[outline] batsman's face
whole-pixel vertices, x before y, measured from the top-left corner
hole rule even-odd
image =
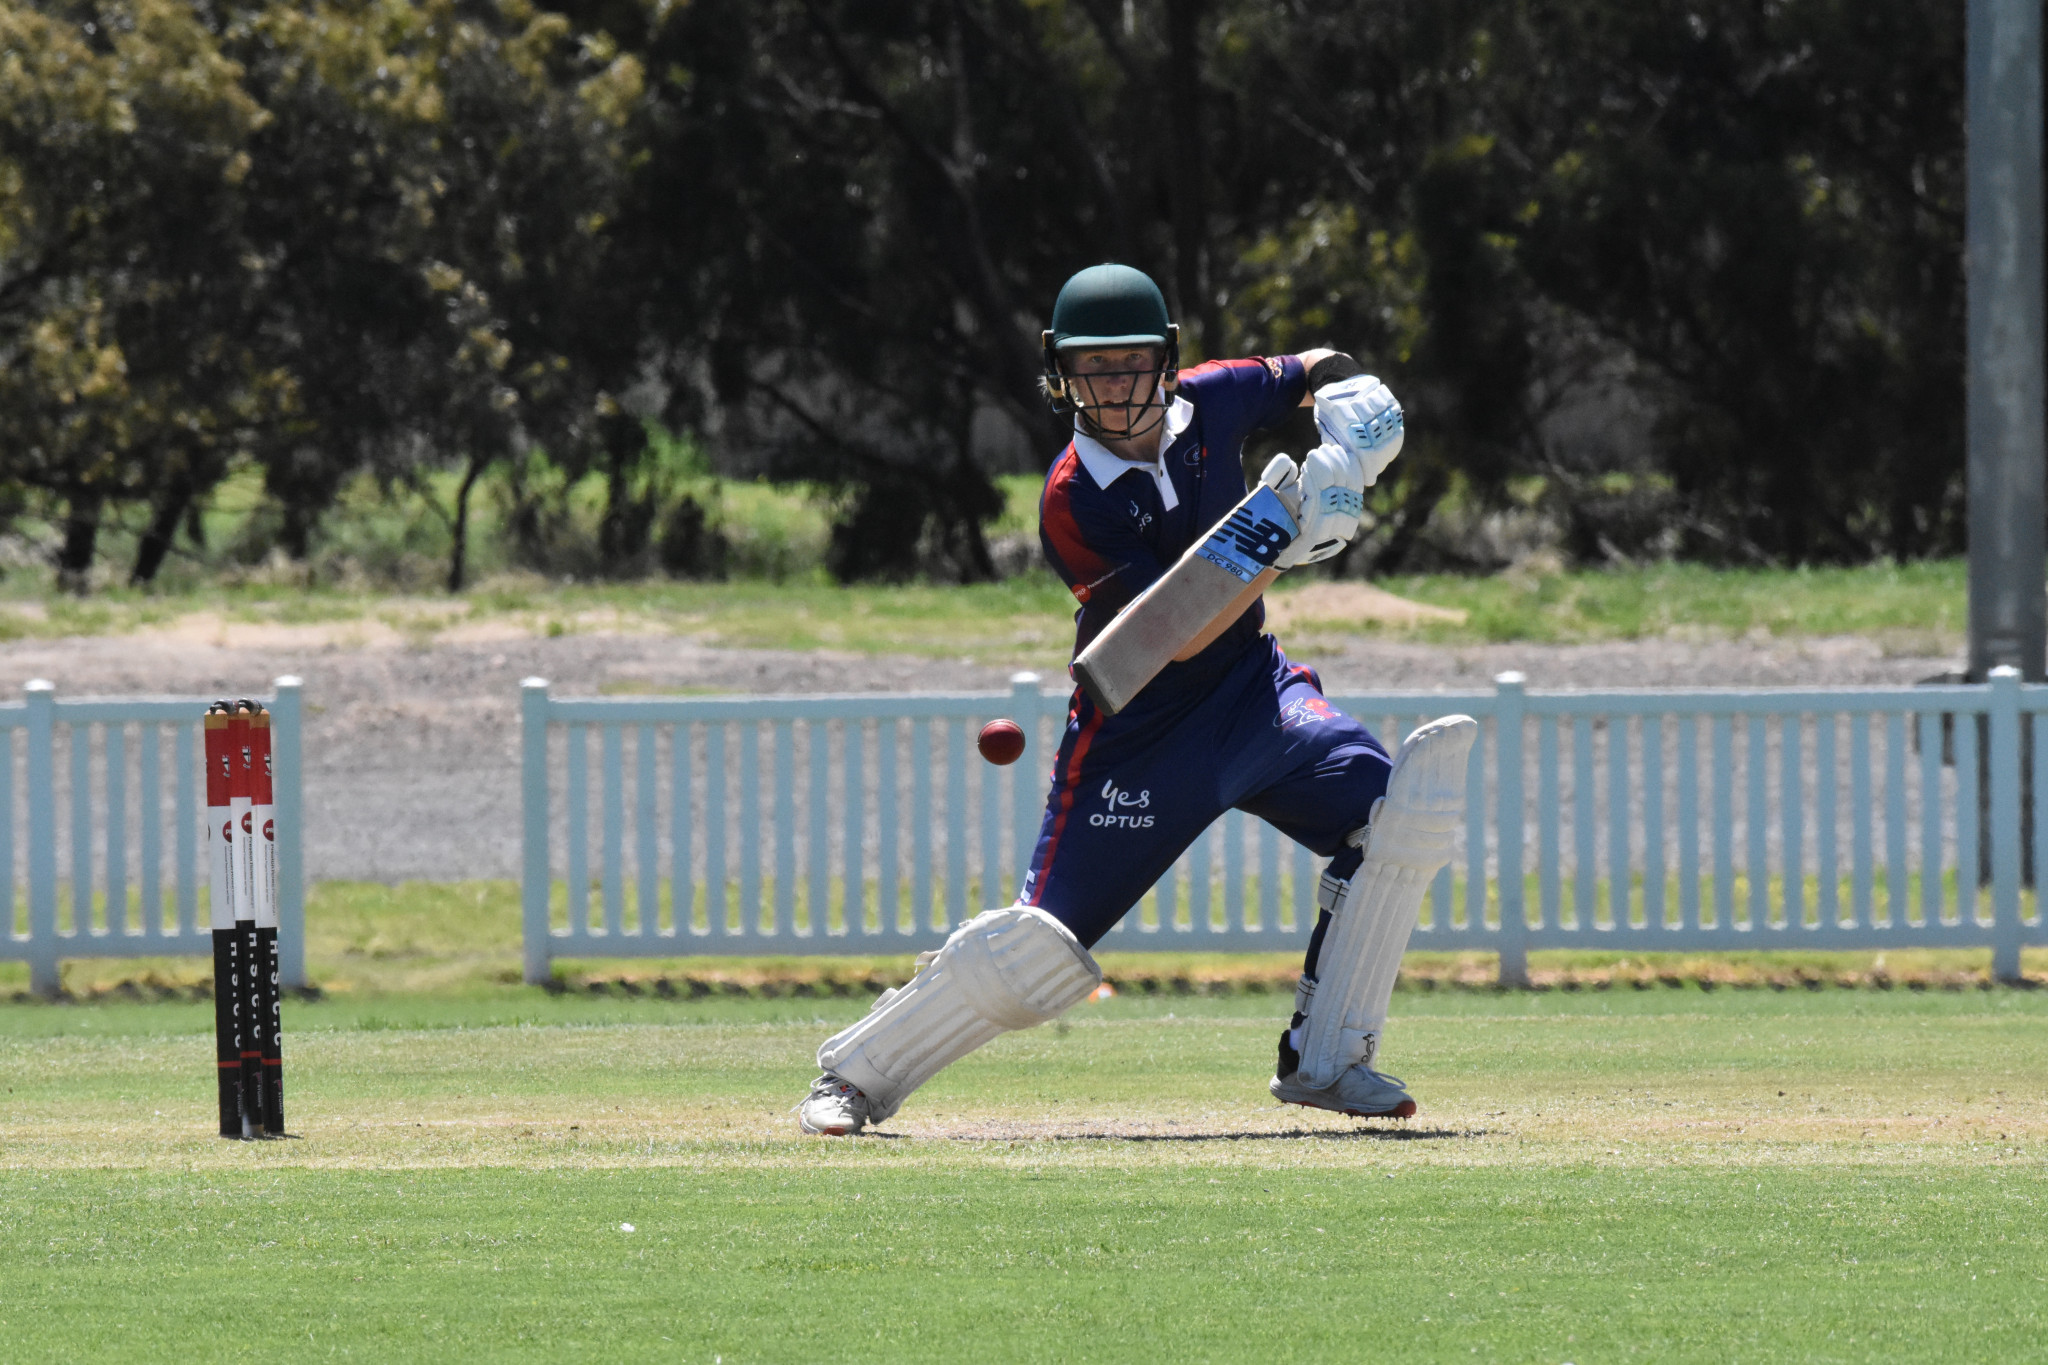
[[[1157,400],[1162,353],[1157,347],[1082,349],[1065,354],[1062,365],[1073,381],[1074,394],[1084,411],[1107,407],[1146,406]]]

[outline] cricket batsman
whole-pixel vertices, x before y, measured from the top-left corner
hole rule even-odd
[[[1329,861],[1318,890],[1319,913],[1269,1089],[1281,1101],[1365,1117],[1411,1117],[1418,1107],[1402,1081],[1375,1068],[1392,988],[1428,885],[1450,858],[1476,722],[1452,715],[1417,729],[1394,762],[1366,727],[1328,703],[1314,669],[1290,662],[1263,626],[1265,573],[1254,578],[1114,715],[1077,687],[1053,770],[1039,840],[1016,903],[964,922],[902,988],[884,993],[866,1017],[822,1043],[819,1076],[797,1110],[805,1133],[847,1136],[892,1117],[913,1092],[945,1066],[1003,1033],[1045,1023],[1091,994],[1103,978],[1089,952],[1206,827],[1232,806],[1260,817]],[[1179,371],[1177,333],[1157,284],[1137,269],[1108,263],[1079,271],[1061,288],[1045,338],[1045,389],[1057,410],[1074,414],[1075,436],[1049,470],[1039,510],[1044,554],[1077,598],[1077,654],[1247,498],[1240,453],[1248,434],[1278,425],[1295,406],[1313,406],[1322,443],[1299,464],[1278,456],[1262,480],[1298,508],[1298,531],[1269,565],[1277,571],[1334,556],[1357,532],[1365,491],[1402,449],[1402,412],[1387,387],[1340,351],[1216,361]]]

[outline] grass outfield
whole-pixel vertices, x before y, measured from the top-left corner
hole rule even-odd
[[[0,588],[0,639],[116,634],[178,623],[233,642],[237,627],[317,627],[317,640],[343,645],[388,640],[416,645],[510,631],[538,635],[623,630],[669,634],[721,646],[906,654],[1058,670],[1071,646],[1073,598],[1049,573],[1037,572],[1000,583],[957,586],[923,584],[838,586],[809,577],[717,583],[550,584],[531,575],[499,575],[458,598],[252,582],[146,593],[111,587],[84,600],[54,593],[34,573],[12,574]],[[1938,655],[1961,649],[1966,580],[1962,560],[1846,569],[1720,571],[1685,564],[1533,575],[1391,577],[1378,585],[1405,597],[1466,612],[1466,623],[1396,626],[1305,614],[1287,628],[1288,640],[1304,649],[1331,648],[1360,636],[1450,643],[1523,641],[1565,643],[1671,638],[1866,636],[1896,653]],[[1281,598],[1317,581],[1304,576],[1275,590]]]
[[[316,882],[308,889],[307,960],[312,980],[339,1006],[354,998],[373,1011],[394,1000],[428,1000],[473,1022],[519,1016],[535,996],[522,985],[520,888],[513,880],[457,882]],[[1558,990],[1699,985],[1760,988],[1886,985],[1919,990],[1975,988],[1989,982],[1989,950],[1915,949],[1869,952],[1644,953],[1589,950],[1542,950],[1529,955],[1532,982]],[[865,957],[558,959],[556,989],[582,993],[850,995],[866,1000],[881,986],[901,984],[913,971],[911,954]],[[1101,952],[1098,956],[1110,980],[1129,992],[1183,994],[1257,990],[1292,996],[1300,953]],[[65,994],[83,1001],[177,998],[208,988],[210,958],[73,958],[61,964]],[[1494,953],[1413,951],[1404,960],[1399,989],[1485,988],[1497,974]],[[0,961],[0,1000],[27,1001],[29,970],[23,961]],[[2028,947],[2022,953],[2023,974],[2037,985],[2048,985],[2048,948]]]
[[[0,1333],[8,1359],[292,1357],[759,1360],[1401,1359],[1514,1361],[2024,1359],[2048,1351],[2048,991],[1652,991],[1400,995],[1391,1058],[1425,1105],[1411,1124],[1370,1124],[1275,1107],[1262,1091],[1282,1001],[1272,997],[1117,999],[1080,1007],[1058,1025],[1006,1038],[934,1080],[881,1139],[801,1140],[789,1116],[818,1037],[863,1007],[838,999],[665,1000],[510,990],[491,994],[343,995],[287,1006],[289,1142],[244,1146],[210,1138],[210,1007],[203,1003],[0,1005]]]

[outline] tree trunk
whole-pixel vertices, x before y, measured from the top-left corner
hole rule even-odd
[[[104,500],[97,489],[79,488],[71,494],[65,519],[63,539],[56,558],[59,587],[81,595],[87,591],[90,570],[93,563]]]
[[[599,553],[606,577],[623,577],[631,571],[649,542],[654,516],[654,494],[638,499],[633,496],[632,477],[649,444],[645,426],[636,416],[622,412],[606,418],[600,431],[607,459],[607,506],[599,530]]]
[[[447,587],[449,593],[460,593],[466,585],[466,556],[470,498],[475,484],[489,461],[486,455],[473,455],[468,463],[456,497],[455,512],[451,527],[452,542]]]
[[[1424,470],[1403,501],[1393,531],[1373,556],[1366,575],[1370,577],[1399,571],[1406,561],[1435,509],[1449,490],[1450,479],[1442,464],[1431,462]]]
[[[314,522],[314,512],[295,503],[286,503],[277,541],[294,562],[305,562],[310,551],[310,537]]]
[[[190,481],[182,478],[175,481],[160,494],[152,511],[151,519],[139,542],[129,578],[129,586],[145,586],[153,581],[173,544],[179,524],[185,518],[194,498]]]

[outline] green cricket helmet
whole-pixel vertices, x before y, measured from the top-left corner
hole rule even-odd
[[[1156,283],[1142,271],[1121,264],[1107,263],[1082,269],[1065,283],[1055,301],[1050,328],[1042,333],[1045,387],[1056,412],[1078,412],[1086,425],[1102,436],[1122,440],[1146,434],[1165,419],[1166,386],[1176,378],[1178,366],[1178,328],[1170,319],[1164,297]],[[1161,359],[1153,369],[1130,372],[1097,372],[1096,378],[1126,373],[1152,377],[1148,386],[1134,380],[1129,398],[1121,403],[1094,403],[1078,397],[1060,360],[1063,352],[1119,346],[1156,348]]]

